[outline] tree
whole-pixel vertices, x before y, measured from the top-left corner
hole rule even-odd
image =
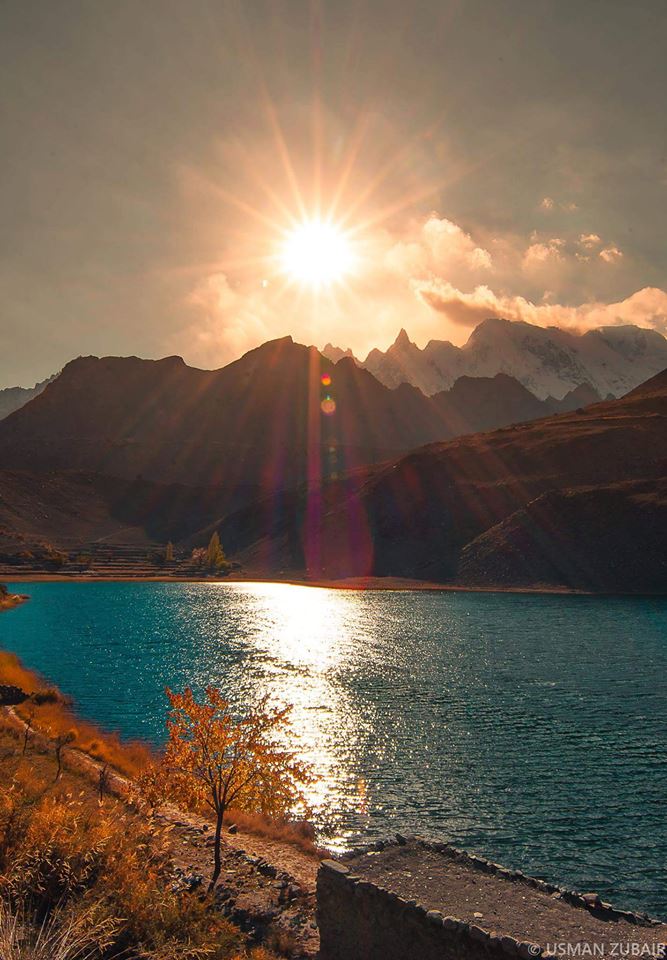
[[[160,766],[150,774],[149,784],[154,799],[156,782],[169,798],[188,804],[209,806],[215,816],[214,865],[209,890],[213,889],[221,871],[221,840],[224,814],[229,807],[250,810],[274,817],[284,816],[298,805],[306,806],[301,788],[312,780],[308,766],[296,759],[294,752],[284,747],[281,737],[289,726],[291,707],[271,708],[266,696],[241,719],[234,719],[229,701],[225,700],[217,688],[208,686],[204,703],[197,703],[190,687],[180,694],[167,690],[171,708],[167,725],[169,738]]]
[[[102,804],[106,792],[108,792],[110,783],[110,772],[108,763],[104,763],[99,769],[98,787],[99,795],[99,803]]]
[[[226,558],[222,548],[218,532],[214,531],[210,539],[207,549],[205,563],[208,569],[217,571],[226,565]]]
[[[57,770],[55,780],[60,779],[62,772],[62,752],[64,748],[74,742],[77,736],[76,730],[72,729],[71,730],[57,734],[53,740],[57,765]]]
[[[34,706],[30,706],[27,716],[24,721],[24,731],[22,755],[25,755],[27,751],[28,745],[33,733],[33,727],[36,710]]]

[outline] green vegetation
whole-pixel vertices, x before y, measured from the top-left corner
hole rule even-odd
[[[205,561],[207,569],[218,571],[226,565],[226,558],[222,548],[218,532],[215,530],[211,537],[207,548]]]

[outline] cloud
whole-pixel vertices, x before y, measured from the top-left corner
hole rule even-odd
[[[581,234],[579,238],[579,244],[585,248],[591,249],[602,244],[602,241],[599,235],[594,233],[588,234]]]
[[[191,362],[210,367],[229,361],[266,339],[291,333],[300,342],[322,345],[329,341],[363,355],[374,346],[387,347],[401,327],[406,327],[414,340],[423,344],[432,338],[464,341],[467,329],[489,317],[498,316],[545,326],[585,329],[595,326],[633,323],[667,332],[667,292],[647,286],[628,297],[591,298],[581,291],[627,288],[628,275],[621,250],[596,232],[559,231],[560,236],[472,231],[435,212],[397,227],[376,228],[364,240],[359,270],[346,284],[316,294],[267,271],[234,271],[230,266],[203,276],[187,297],[188,321],[169,345],[170,352],[182,352]]]
[[[615,262],[623,257],[622,251],[614,245],[610,245],[599,252],[599,256],[604,262],[611,263]]]
[[[579,209],[577,204],[572,201],[556,201],[553,197],[546,196],[539,202],[539,209],[545,212],[549,213],[557,209],[567,212],[573,212]]]
[[[278,335],[275,331],[275,321],[262,296],[264,288],[260,283],[255,291],[234,288],[224,272],[217,272],[202,279],[187,297],[185,305],[194,315],[186,331],[188,360],[195,365],[199,364],[208,368],[228,362],[230,358],[237,357],[251,347]],[[184,339],[182,330],[173,345],[181,347]]]
[[[563,249],[565,245],[565,240],[558,238],[552,238],[545,242],[532,243],[526,250],[523,257],[523,263],[525,267],[529,268],[535,265],[539,265],[551,260],[560,261],[563,257]]]
[[[521,320],[541,326],[558,326],[566,328],[589,329],[593,327],[624,324],[635,324],[667,333],[667,292],[658,288],[643,288],[624,300],[613,303],[591,302],[576,306],[548,303],[537,304],[519,296],[498,295],[487,286],[478,286],[470,293],[466,293],[443,281],[414,284],[415,294],[432,309],[444,314],[450,322],[470,327],[489,317],[501,317],[511,320]]]
[[[385,266],[391,271],[410,276],[433,274],[466,274],[493,269],[493,259],[491,253],[473,240],[472,236],[452,221],[433,213],[422,223],[409,223],[405,236],[390,243],[384,257]]]

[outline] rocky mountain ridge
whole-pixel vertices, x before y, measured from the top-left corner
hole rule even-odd
[[[426,443],[549,415],[557,409],[580,405],[578,395],[563,401],[540,401],[514,378],[504,374],[486,378],[461,377],[448,391],[429,397],[407,383],[389,389],[347,356],[334,365],[316,350],[284,338],[266,343],[219,370],[200,370],[187,366],[179,356],[152,361],[131,357],[83,357],[70,362],[44,391],[0,423],[1,468],[35,471],[73,470],[129,478],[139,476],[162,483],[290,488],[308,478],[324,481],[353,469],[388,459]]]
[[[22,407],[32,399],[37,396],[56,378],[57,374],[37,383],[32,388],[16,387],[12,387],[0,389],[0,420]]]
[[[460,376],[489,377],[501,372],[512,376],[540,399],[554,398],[559,400],[576,388],[588,383],[600,398],[621,396],[667,367],[667,339],[656,331],[631,325],[603,327],[580,333],[556,327],[543,328],[526,322],[491,318],[479,323],[463,346],[458,347],[448,341],[432,340],[422,349],[412,342],[404,328],[387,351],[372,350],[360,365],[387,386],[395,387],[404,382],[417,386],[427,395],[432,395],[450,387]],[[345,352],[328,344],[324,351],[325,355],[337,360]]]

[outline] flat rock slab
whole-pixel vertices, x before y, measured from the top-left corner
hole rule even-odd
[[[543,949],[566,956],[575,954],[567,948],[559,948],[560,944],[571,945],[578,944],[603,945],[605,949],[582,955],[667,957],[667,948],[663,952],[660,945],[667,943],[667,924],[639,925],[626,919],[607,919],[583,906],[571,904],[558,892],[546,892],[535,888],[527,878],[519,877],[512,878],[487,871],[466,858],[439,851],[414,841],[403,844],[387,846],[384,850],[365,852],[344,861],[349,873],[398,895],[405,901],[415,901],[428,911],[438,911],[446,917],[452,917],[500,937],[509,936],[520,942],[540,945]],[[647,945],[641,953],[627,948],[631,944]]]

